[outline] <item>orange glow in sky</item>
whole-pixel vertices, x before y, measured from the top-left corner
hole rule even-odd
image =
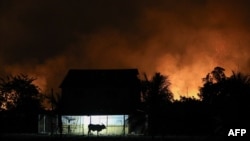
[[[198,89],[202,84],[202,78],[216,66],[220,66],[226,69],[226,73],[230,74],[232,70],[244,72],[250,72],[250,47],[250,14],[249,10],[250,3],[247,1],[230,1],[226,0],[216,1],[211,0],[201,1],[194,0],[186,1],[178,1],[166,0],[157,2],[153,2],[145,0],[145,2],[137,1],[130,2],[126,1],[114,1],[110,2],[98,1],[98,3],[87,1],[74,1],[55,3],[49,3],[45,1],[36,2],[31,0],[24,1],[2,2],[0,21],[0,74],[19,73],[25,73],[38,78],[35,82],[45,92],[49,91],[53,88],[55,91],[60,92],[59,86],[63,79],[69,69],[96,69],[135,68],[151,77],[156,71],[168,76],[172,84],[171,88],[176,99],[180,96],[196,96]]]

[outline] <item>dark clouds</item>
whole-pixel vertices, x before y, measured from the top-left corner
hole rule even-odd
[[[191,94],[197,93],[197,87],[201,82],[201,78],[215,66],[220,65],[228,70],[237,69],[247,72],[249,72],[250,59],[249,55],[250,35],[250,5],[249,1],[219,0],[162,0],[156,1],[146,0],[142,1],[138,0],[103,0],[63,1],[59,0],[49,1],[36,1],[32,0],[20,1],[1,1],[0,16],[0,73],[15,73],[22,72],[31,74],[37,76],[39,85],[44,89],[58,86],[68,69],[73,68],[122,68],[131,67],[136,68],[151,75],[154,71],[159,71],[169,76],[173,85],[173,91],[177,94],[185,94],[188,88]]]
[[[17,61],[26,61],[32,58],[36,58],[40,61],[44,61],[49,57],[60,54],[63,51],[72,43],[76,41],[79,35],[87,35],[102,29],[110,27],[125,31],[130,29],[128,24],[133,24],[133,21],[136,15],[136,10],[133,4],[128,2],[90,1],[37,1],[29,0],[31,1],[22,1],[2,2],[5,8],[1,12],[1,36],[2,40],[1,43],[4,48],[2,52],[6,52],[2,54],[8,63],[14,63]]]

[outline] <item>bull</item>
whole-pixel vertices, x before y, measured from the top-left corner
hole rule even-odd
[[[95,124],[89,124],[88,127],[88,136],[91,132],[92,131],[97,131],[97,135],[99,135],[99,132],[103,130],[104,129],[106,129],[106,126],[102,124],[103,125]]]

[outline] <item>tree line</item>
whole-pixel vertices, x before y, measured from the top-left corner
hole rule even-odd
[[[148,115],[148,129],[147,133],[151,135],[183,134],[191,135],[196,134],[225,135],[225,137],[230,129],[241,128],[247,128],[247,124],[250,118],[247,113],[250,109],[249,97],[250,93],[250,75],[232,71],[232,76],[225,76],[225,69],[221,67],[216,67],[202,79],[203,85],[199,89],[198,98],[181,96],[179,100],[174,100],[172,92],[169,90],[170,82],[167,76],[164,76],[159,73],[156,73],[151,80],[146,79],[142,81],[142,92],[144,97],[143,108]]]
[[[250,75],[232,71],[232,76],[225,76],[225,69],[221,67],[216,67],[202,79],[203,85],[199,89],[198,98],[181,96],[178,100],[173,99],[173,94],[170,89],[171,83],[168,76],[163,75],[160,73],[156,73],[149,79],[145,73],[144,78],[140,80],[140,87],[142,95],[142,100],[138,107],[142,112],[142,116],[132,115],[129,121],[131,123],[131,131],[138,132],[150,135],[186,134],[188,135],[195,134],[210,134],[223,135],[227,132],[229,128],[245,128],[246,124],[250,118],[247,114],[249,110],[250,105],[248,101],[248,96],[250,93]],[[20,122],[24,123],[27,128],[28,124],[37,124],[38,118],[33,119],[30,117],[37,117],[38,113],[45,112],[43,105],[41,103],[46,99],[51,102],[53,112],[56,112],[60,101],[53,96],[49,97],[41,93],[40,88],[33,83],[37,79],[24,74],[20,74],[15,76],[11,75],[4,77],[0,77],[0,113],[1,131],[8,131],[8,129],[3,127],[8,127],[8,123],[4,122],[6,113],[22,117],[13,124]],[[138,127],[144,127],[139,131],[138,131]],[[24,129],[20,129],[21,132]]]

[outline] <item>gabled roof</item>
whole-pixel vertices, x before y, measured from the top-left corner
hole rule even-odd
[[[117,86],[117,87],[126,85],[130,85],[134,80],[138,74],[138,70],[136,69],[72,69],[70,70],[69,70],[66,76],[60,86],[60,88],[75,87],[94,87],[113,86],[111,87]]]

